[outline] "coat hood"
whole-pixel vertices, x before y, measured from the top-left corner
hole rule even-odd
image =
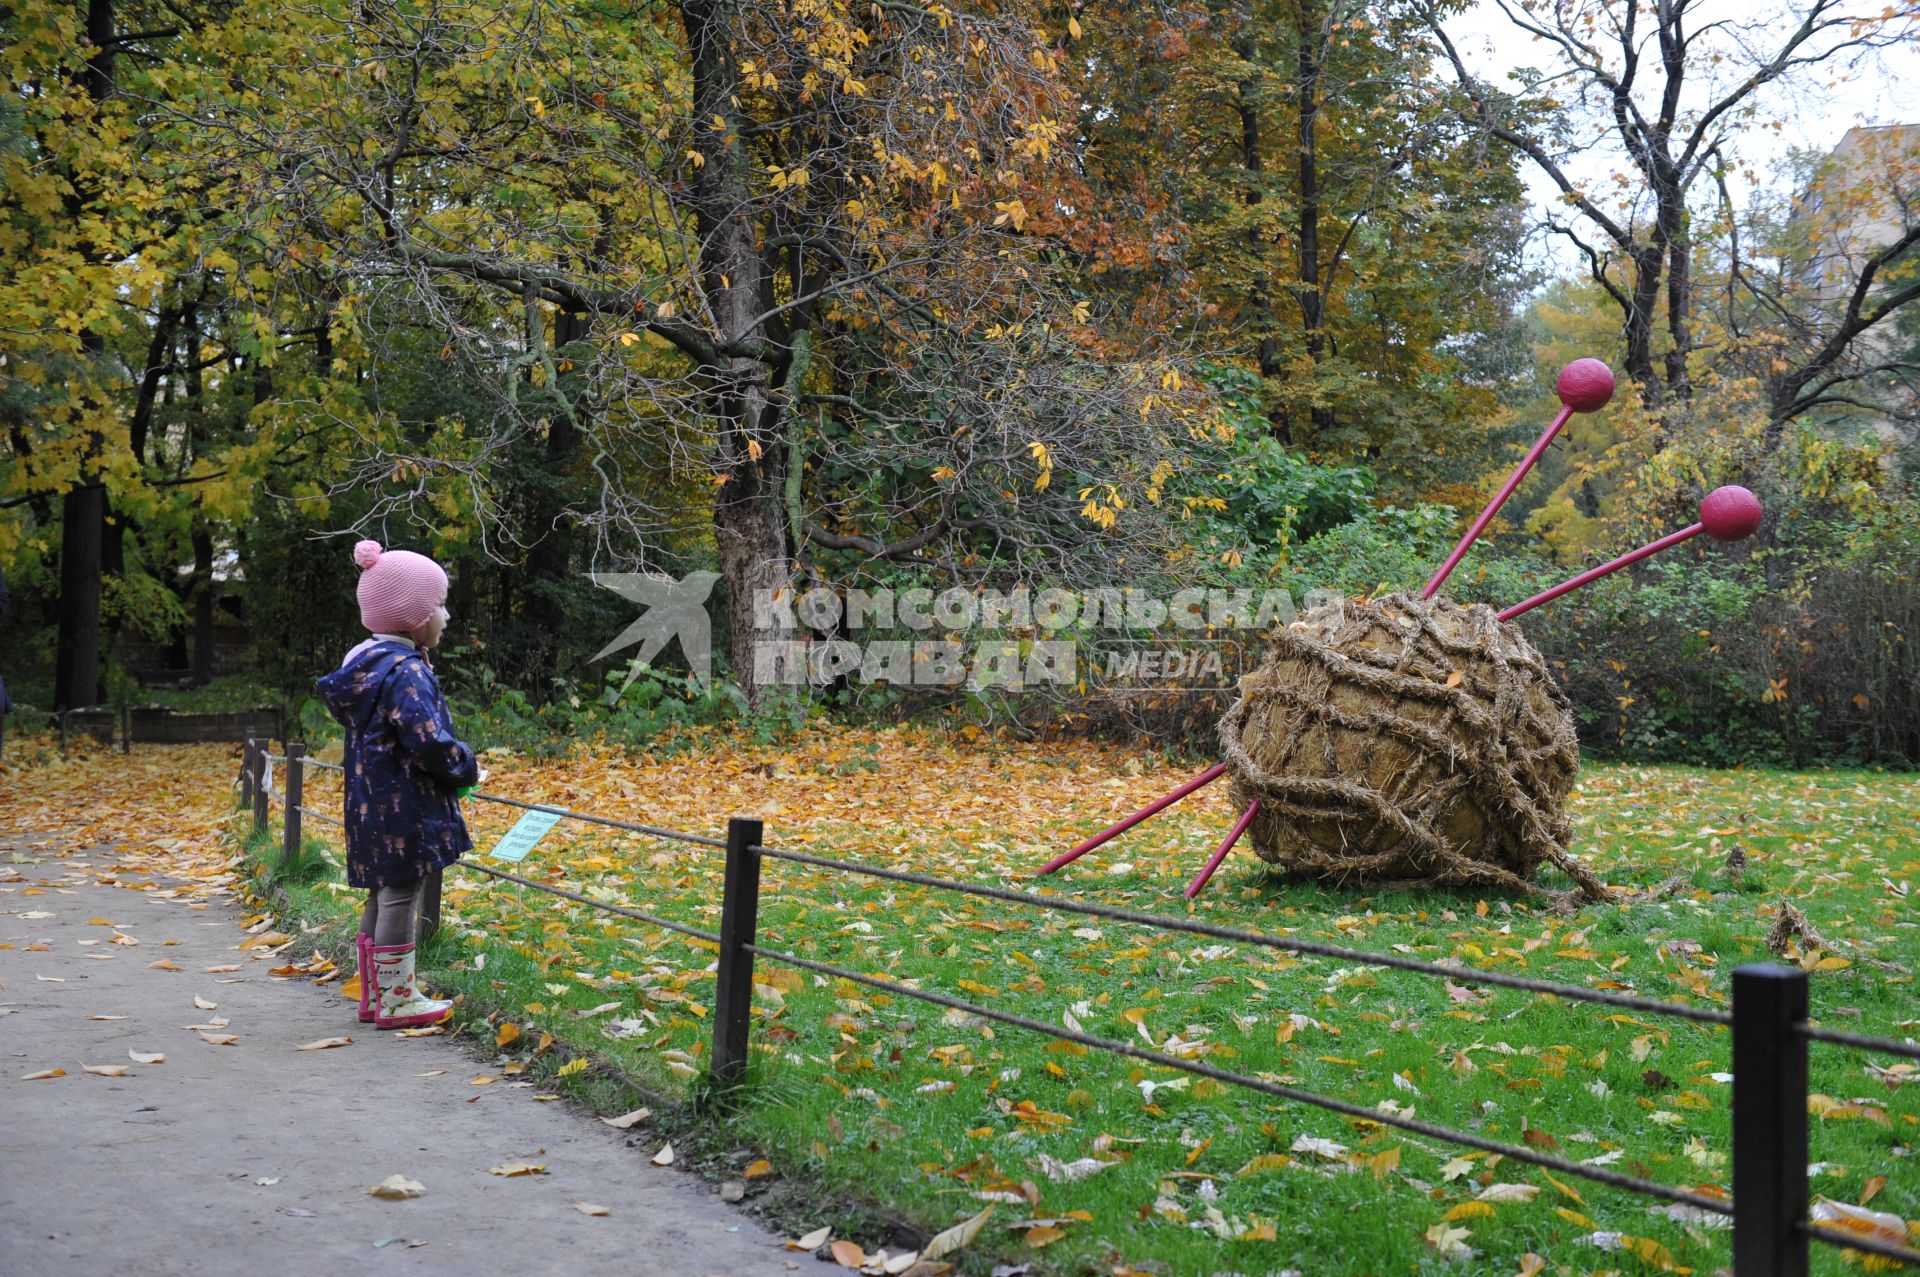
[[[318,695],[336,721],[349,730],[365,731],[372,726],[379,705],[381,689],[388,677],[401,662],[416,655],[415,649],[401,643],[376,640],[355,649],[340,668],[316,681]]]

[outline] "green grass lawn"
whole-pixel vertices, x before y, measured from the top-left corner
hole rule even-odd
[[[748,1187],[787,1193],[786,1222],[847,1227],[872,1250],[885,1218],[931,1233],[995,1206],[964,1263],[1029,1262],[1037,1272],[1568,1273],[1706,1271],[1728,1264],[1729,1233],[1681,1208],[1021,1030],[847,982],[762,964],[750,1086],[723,1144],[741,1166],[764,1155],[771,1167]],[[1725,1009],[1734,967],[1770,958],[1764,942],[1781,899],[1791,900],[1832,947],[1795,950],[1812,971],[1814,1019],[1853,1032],[1906,1038],[1920,1028],[1912,974],[1920,959],[1920,777],[1860,772],[1779,773],[1588,765],[1576,800],[1577,844],[1621,899],[1568,912],[1505,897],[1339,891],[1275,882],[1241,852],[1190,909],[1178,893],[1225,825],[1221,803],[1185,805],[1038,885],[1025,872],[1109,817],[1073,750],[1038,745],[1028,752],[981,751],[981,772],[1024,766],[1055,796],[1040,814],[951,816],[975,794],[962,764],[941,776],[951,801],[919,791],[910,824],[816,813],[802,834],[769,843],[1312,940]],[[1725,1029],[840,875],[767,861],[760,942],[837,966],[1217,1065],[1708,1194],[1730,1192],[1729,1040]],[[516,1027],[500,1063],[526,1063],[545,1032],[599,1054],[650,1087],[683,1094],[704,1074],[713,1000],[712,950],[695,941],[456,869],[449,874],[441,982]],[[1920,1086],[1896,1060],[1814,1044],[1813,1192],[1920,1221]],[[721,853],[572,826],[549,835],[523,872],[700,926],[717,927]],[[291,910],[346,925],[355,894],[322,882],[291,893]],[[1176,767],[1125,779],[1123,796],[1152,797],[1183,773]],[[475,841],[487,846],[517,812],[478,810]],[[1841,1272],[1848,1261],[1816,1246],[1815,1272]],[[630,796],[618,814],[647,820],[644,796]]]

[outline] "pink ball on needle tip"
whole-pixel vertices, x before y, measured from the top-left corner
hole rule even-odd
[[[1763,517],[1762,505],[1754,494],[1743,486],[1729,485],[1715,489],[1704,498],[1700,507],[1700,519],[1709,535],[1720,541],[1739,541],[1752,534],[1759,526]]]
[[[1597,411],[1609,402],[1615,390],[1615,378],[1610,368],[1602,361],[1592,358],[1582,358],[1571,362],[1562,369],[1556,384],[1556,392],[1563,405],[1578,412],[1589,413]]]

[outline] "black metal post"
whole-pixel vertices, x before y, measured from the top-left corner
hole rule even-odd
[[[130,707],[124,704],[120,708],[121,741],[123,754],[130,754],[131,744],[131,730]]]
[[[283,862],[286,869],[291,872],[297,863],[301,847],[303,771],[304,742],[286,742],[285,807],[283,825]]]
[[[268,826],[269,798],[270,783],[268,779],[269,771],[267,742],[261,742],[257,745],[253,758],[255,768],[253,794],[253,827],[256,835],[265,833]]]
[[[1734,1270],[1741,1277],[1807,1277],[1809,1240],[1803,1226],[1808,1216],[1807,1042],[1792,1027],[1805,1020],[1808,1006],[1808,978],[1799,968],[1757,963],[1734,970],[1732,981],[1733,1043],[1733,1140]]]
[[[425,876],[421,889],[416,897],[416,913],[415,936],[416,944],[425,944],[439,930],[441,919],[442,869],[436,869]]]
[[[746,1075],[749,1046],[754,958],[743,946],[754,943],[756,936],[763,822],[756,819],[733,818],[728,821],[710,1079],[712,1091],[716,1096],[741,1084]]]

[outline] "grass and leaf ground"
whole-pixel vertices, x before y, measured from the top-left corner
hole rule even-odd
[[[890,994],[765,963],[758,973],[752,1083],[727,1132],[751,1194],[787,1189],[792,1224],[832,1224],[877,1249],[877,1219],[904,1220],[925,1236],[994,1208],[963,1262],[1032,1262],[1035,1272],[1567,1273],[1709,1271],[1728,1263],[1728,1233],[1712,1219],[1581,1181],[915,1002],[908,984],[1702,1192],[1729,1192],[1728,1034],[1711,1026],[1156,931],[768,861],[759,941],[903,986]],[[1191,907],[1178,892],[1230,823],[1223,794],[1204,793],[1050,879],[1031,881],[1037,864],[1197,769],[1118,746],[901,730],[818,730],[785,745],[629,757],[580,749],[564,760],[489,756],[491,792],[715,835],[728,815],[762,816],[771,845],[1350,946],[1725,1009],[1733,967],[1763,960],[1781,900],[1793,902],[1828,944],[1787,950],[1812,972],[1814,1019],[1855,1032],[1911,1038],[1920,1024],[1911,969],[1920,963],[1920,778],[1867,772],[1780,773],[1589,765],[1575,803],[1577,846],[1621,898],[1568,913],[1506,896],[1338,891],[1274,882],[1242,851]],[[662,1092],[687,1094],[703,1078],[712,1026],[713,952],[698,942],[455,868],[447,874],[440,982],[487,1011],[502,1065],[540,1070],[542,1042],[574,1043]],[[46,762],[3,778],[39,826],[141,837],[154,859],[215,865],[234,763],[224,750],[189,748]],[[1811,1058],[1815,1194],[1920,1220],[1920,1078],[1897,1061],[1815,1044]],[[720,852],[566,822],[521,867],[528,876],[707,927],[717,926]],[[317,873],[285,894],[289,917],[345,931],[359,895]],[[488,847],[521,813],[481,802],[470,806],[476,844]],[[338,784],[310,776],[309,803],[338,804]],[[1850,1259],[1816,1246],[1816,1272],[1843,1272]]]

